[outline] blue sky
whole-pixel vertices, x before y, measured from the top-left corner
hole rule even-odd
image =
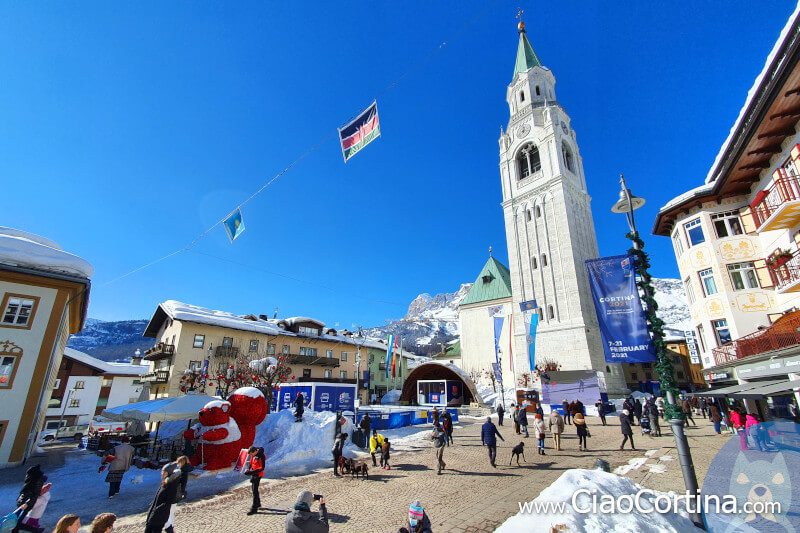
[[[220,226],[192,249],[111,284],[106,282],[184,246],[357,111],[489,5],[485,2],[327,2],[154,2],[120,3],[98,2],[0,3],[0,182],[5,209],[0,223],[46,236],[95,265],[89,316],[109,320],[149,317],[160,300],[175,299],[232,312],[314,316],[331,324],[374,326],[404,315],[408,303],[420,292],[450,292],[477,276],[492,245],[496,256],[507,263],[498,168],[498,134],[509,118],[504,94],[512,75],[517,44],[516,3],[499,0],[471,25],[379,99],[382,136],[345,166],[336,139],[331,137],[243,209],[246,232],[231,246]],[[626,247],[624,217],[609,212],[618,195],[618,173],[624,172],[634,193],[648,200],[637,214],[640,231],[649,235],[656,210],[675,195],[701,184],[793,6],[789,0],[759,2],[647,3],[523,2],[529,37],[542,62],[554,72],[558,99],[572,118],[585,167],[601,255],[620,254]],[[668,238],[646,237],[657,277],[678,275]]]

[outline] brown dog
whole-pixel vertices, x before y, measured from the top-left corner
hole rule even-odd
[[[343,457],[339,457],[339,467],[343,475],[346,475],[348,473],[352,473],[353,469],[355,465],[353,459]]]
[[[364,479],[368,479],[368,467],[366,463],[355,463],[351,471],[352,475],[358,478],[360,474]]]

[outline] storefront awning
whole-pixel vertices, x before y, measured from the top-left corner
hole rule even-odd
[[[714,390],[707,391],[695,394],[695,396],[702,397],[707,397],[726,396],[747,391],[754,388],[778,384],[785,380],[769,380],[771,381],[752,382],[735,385]]]
[[[741,399],[755,399],[783,393],[792,393],[793,389],[800,389],[800,380],[783,380],[777,383],[768,384],[767,382],[758,383],[757,387],[743,391],[739,393],[730,394],[731,397]]]

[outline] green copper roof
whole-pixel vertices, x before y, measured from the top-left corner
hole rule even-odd
[[[490,257],[470,290],[460,305],[464,305],[495,300],[505,298],[510,298],[512,295],[509,269],[504,265],[492,257]]]
[[[527,38],[525,33],[521,32],[516,60],[515,68],[513,76],[516,77],[517,73],[522,73],[535,66],[543,67],[532,46]]]

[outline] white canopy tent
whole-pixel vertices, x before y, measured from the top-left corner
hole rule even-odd
[[[190,394],[182,396],[150,400],[128,404],[105,410],[100,415],[116,421],[164,422],[196,419],[200,410],[209,402],[220,399],[202,394]]]

